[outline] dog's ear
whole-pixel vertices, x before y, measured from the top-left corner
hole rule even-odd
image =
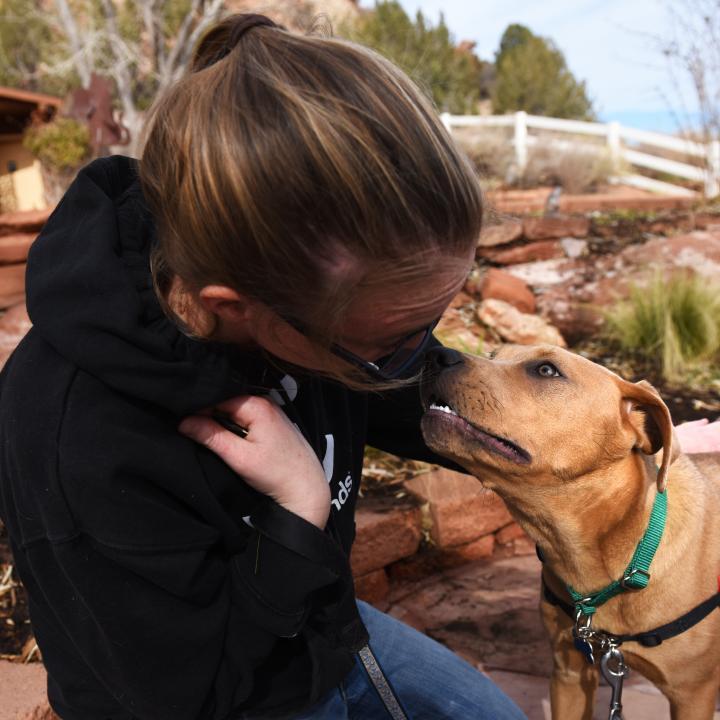
[[[622,407],[623,419],[633,427],[637,437],[636,447],[646,454],[654,454],[663,449],[662,461],[658,474],[657,483],[659,492],[666,490],[667,476],[670,466],[679,455],[679,444],[675,435],[669,410],[656,390],[651,384],[643,380],[637,383],[631,383],[621,379],[620,386],[622,394]]]

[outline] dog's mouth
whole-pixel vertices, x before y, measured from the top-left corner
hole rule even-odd
[[[530,454],[521,447],[507,438],[496,435],[481,427],[469,421],[458,413],[449,403],[442,398],[430,395],[425,417],[431,417],[448,424],[453,429],[461,432],[493,453],[502,457],[507,460],[520,464],[528,464],[532,461]]]

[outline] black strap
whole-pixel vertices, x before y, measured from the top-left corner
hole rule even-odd
[[[669,638],[679,635],[697,624],[713,611],[720,606],[720,591],[706,600],[679,618],[652,630],[635,634],[614,635],[610,633],[605,633],[618,645],[629,641],[637,642],[646,647],[656,647]],[[574,619],[575,615],[574,607],[557,596],[547,585],[543,577],[542,582],[544,598],[551,604],[561,608],[570,618]]]

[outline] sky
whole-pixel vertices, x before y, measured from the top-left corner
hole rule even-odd
[[[683,77],[679,87],[672,80],[665,60],[652,37],[670,38],[672,29],[666,0],[399,0],[405,10],[413,16],[418,9],[436,25],[441,10],[456,42],[469,39],[477,43],[475,51],[481,59],[492,60],[503,31],[511,22],[526,25],[536,34],[551,38],[562,51],[575,77],[586,81],[588,91],[601,121],[617,120],[629,126],[669,133],[677,129],[677,121],[687,122],[691,93]],[[362,0],[361,5],[371,7],[375,3]]]

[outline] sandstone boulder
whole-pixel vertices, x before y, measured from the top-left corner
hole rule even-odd
[[[0,318],[0,369],[20,341],[28,331],[32,325],[28,316],[25,303],[23,302],[9,308]]]
[[[492,262],[503,265],[510,265],[564,257],[565,252],[560,242],[553,240],[545,240],[526,243],[510,248],[493,249],[482,253],[483,257]]]
[[[30,246],[37,236],[35,233],[15,233],[10,235],[0,236],[0,263],[20,263],[26,260]]]
[[[513,306],[501,300],[489,299],[483,301],[478,309],[478,319],[487,326],[492,328],[503,338],[509,342],[530,345],[546,343],[566,347],[566,343],[558,329],[548,323],[540,317],[520,312]]]
[[[531,290],[524,281],[500,269],[490,268],[482,275],[478,277],[471,277],[466,283],[466,291],[479,300],[484,300],[492,298],[502,300],[512,305],[522,312],[531,313],[535,311],[535,298]]]
[[[492,225],[487,227],[482,230],[478,243],[479,248],[493,247],[510,243],[521,238],[523,234],[523,223],[518,220],[510,220],[497,225]]]
[[[432,472],[417,476],[404,483],[405,487],[423,503],[428,503],[431,523],[430,535],[439,548],[448,548],[472,542],[511,522],[511,518],[502,500],[496,494],[484,489],[479,481],[472,476],[456,472],[443,468]]]
[[[356,535],[351,554],[351,565],[354,576],[359,577],[380,569],[393,562],[413,554],[417,551],[421,538],[421,515],[418,507],[398,507],[377,509],[370,500],[360,504],[356,516]]]
[[[15,233],[36,233],[40,230],[47,220],[52,211],[51,208],[41,210],[19,211],[0,214],[0,235],[5,235]]]
[[[590,222],[588,218],[580,216],[547,216],[545,217],[531,217],[523,220],[523,234],[529,240],[557,239],[567,237],[582,238],[588,235],[590,227]]]
[[[25,280],[26,264],[20,264],[4,265],[0,266],[0,309],[7,308],[24,300],[25,296]]]

